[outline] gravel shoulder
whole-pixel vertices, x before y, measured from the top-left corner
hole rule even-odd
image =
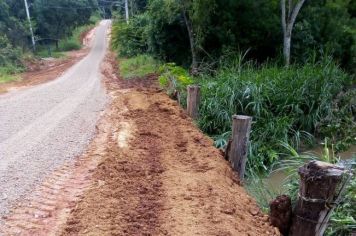
[[[44,84],[22,90],[9,92],[0,96],[0,217],[8,212],[9,207],[15,204],[18,200],[28,196],[28,194],[44,176],[65,162],[83,153],[94,135],[96,122],[107,101],[106,93],[101,83],[100,64],[105,55],[107,47],[107,32],[110,25],[110,21],[102,21],[96,30],[89,54],[62,75],[57,79]]]

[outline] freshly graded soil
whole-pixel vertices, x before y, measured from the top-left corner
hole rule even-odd
[[[52,172],[46,177],[40,186],[33,191],[34,198],[22,202],[3,218],[3,223],[0,227],[0,235],[42,236],[55,235],[69,236],[78,235],[104,236],[109,235],[220,235],[280,235],[277,229],[269,225],[269,217],[261,213],[256,203],[246,192],[220,151],[213,147],[213,141],[201,132],[178,104],[158,88],[156,75],[151,75],[141,79],[122,80],[117,76],[116,60],[112,54],[108,54],[101,66],[110,101],[96,126],[96,134],[85,153]]]
[[[143,79],[120,80],[115,74],[115,61],[111,55],[107,57],[103,66],[112,100],[109,120],[117,125],[109,136],[103,160],[93,174],[94,185],[88,189],[72,211],[61,235],[252,235],[279,235],[278,231],[269,225],[267,216],[260,212],[255,202],[245,191],[218,149],[214,148],[212,140],[202,133],[176,102],[172,100],[157,87],[155,74]]]

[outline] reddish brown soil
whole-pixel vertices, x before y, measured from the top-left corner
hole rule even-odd
[[[73,210],[61,235],[275,235],[279,232],[268,224],[268,217],[260,212],[255,202],[238,183],[237,178],[219,151],[213,147],[213,142],[196,128],[193,122],[185,113],[178,104],[157,88],[154,75],[144,80],[140,79],[124,81],[116,78],[111,67],[106,63],[104,72],[110,79],[107,84],[112,94],[112,109],[117,111],[111,119],[116,121],[120,125],[113,131],[104,160],[95,171],[93,177],[95,181],[102,183],[101,186],[89,189]]]
[[[5,93],[9,91],[15,90],[44,83],[57,78],[69,68],[71,67],[85,56],[89,51],[87,48],[76,51],[72,51],[67,53],[65,58],[55,59],[37,59],[30,61],[26,62],[27,71],[19,75],[21,79],[20,80],[7,83],[0,84],[0,93]]]
[[[103,72],[106,78],[105,83],[112,100],[99,123],[97,134],[86,153],[75,162],[52,174],[38,191],[38,197],[18,207],[5,220],[5,226],[0,228],[0,234],[13,235],[179,235],[279,235],[278,231],[269,224],[268,217],[260,212],[254,200],[248,196],[222,155],[213,145],[212,140],[199,131],[191,120],[179,106],[157,87],[154,74],[144,79],[122,80],[118,79],[115,59],[110,54],[103,64]]]

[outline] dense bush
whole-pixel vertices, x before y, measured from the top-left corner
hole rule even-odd
[[[127,24],[126,21],[120,19],[115,22],[112,28],[112,37],[111,44],[113,49],[117,50],[119,56],[126,57],[130,57],[145,53],[148,51],[147,37],[146,35],[145,28],[147,25],[147,18],[145,14],[143,14],[138,16],[131,19],[130,24]]]
[[[77,40],[72,38],[70,39],[61,40],[59,44],[59,50],[62,51],[66,51],[77,50],[81,48],[81,43]]]
[[[114,28],[113,39],[118,38],[121,42],[125,42],[120,49],[120,53],[125,56],[145,53],[149,53],[162,60],[176,63],[185,67],[190,67],[191,55],[188,33],[180,5],[184,5],[191,22],[195,37],[199,63],[213,63],[228,51],[242,51],[249,50],[248,58],[261,62],[272,60],[279,61],[282,48],[282,35],[280,17],[280,1],[274,0],[257,0],[252,2],[248,0],[219,0],[200,1],[182,0],[178,1],[160,0],[147,1],[147,8],[130,19],[130,25],[116,23]],[[326,55],[331,55],[344,68],[353,73],[356,66],[356,33],[355,29],[356,21],[354,14],[354,1],[342,1],[326,0],[324,1],[306,1],[298,17],[293,31],[292,50],[292,61],[298,63],[310,62],[311,58],[317,62]]]
[[[20,64],[20,58],[21,52],[18,48],[14,48],[10,43],[6,36],[0,36],[0,67],[4,67],[15,66],[19,64]]]
[[[185,69],[179,66],[178,66],[174,63],[169,63],[162,65],[159,69],[160,76],[158,78],[160,86],[165,89],[170,96],[173,97],[177,98],[181,103],[182,100],[183,104],[181,105],[185,105],[186,91],[187,86],[188,86],[194,83],[193,79]]]
[[[333,109],[333,101],[344,88],[351,83],[350,77],[330,61],[314,64],[307,64],[301,67],[282,68],[272,65],[264,65],[257,67],[249,63],[242,64],[240,58],[223,66],[213,75],[202,76],[198,81],[202,87],[202,101],[200,109],[200,127],[207,133],[216,137],[216,146],[224,146],[231,130],[231,118],[233,114],[240,114],[252,116],[253,120],[251,139],[251,144],[249,152],[249,167],[258,170],[266,169],[279,159],[281,141],[289,144],[296,149],[300,150],[313,143],[315,135],[320,136],[318,129],[325,117],[333,117],[338,116],[338,110]],[[345,129],[352,128],[355,124],[354,117]],[[334,135],[333,130],[321,134]],[[350,138],[347,133],[345,137],[339,137],[339,139],[346,139]],[[350,118],[350,111],[345,111]],[[323,123],[325,127],[329,123]]]

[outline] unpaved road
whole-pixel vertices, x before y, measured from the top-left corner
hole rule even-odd
[[[31,88],[0,95],[0,216],[4,215],[12,204],[27,195],[44,176],[67,161],[81,154],[90,142],[95,131],[95,124],[106,103],[106,96],[105,91],[101,84],[100,64],[106,52],[107,44],[107,31],[110,25],[110,21],[102,21],[97,28],[90,53],[82,60],[71,68],[57,80]]]
[[[100,66],[106,49],[105,32],[109,22],[105,22],[98,28],[94,45],[89,55],[60,79],[23,92],[8,94],[0,98],[0,110],[8,112],[1,115],[1,146],[0,190],[6,194],[5,201],[1,200],[1,209],[6,209],[10,200],[14,200],[31,188],[37,180],[41,180],[37,187],[30,189],[33,193],[30,199],[22,199],[17,206],[12,206],[0,225],[0,235],[41,236],[70,236],[85,235],[96,236],[177,235],[245,236],[280,235],[276,229],[269,225],[268,217],[259,210],[255,201],[247,194],[221,152],[213,146],[213,141],[199,130],[178,103],[169,98],[157,85],[157,75],[152,75],[142,78],[123,80],[119,78],[116,58],[109,52]],[[94,131],[94,126],[105,101],[105,94],[100,85],[99,66],[107,92],[108,102],[95,128],[95,135],[86,149],[85,147]]]

